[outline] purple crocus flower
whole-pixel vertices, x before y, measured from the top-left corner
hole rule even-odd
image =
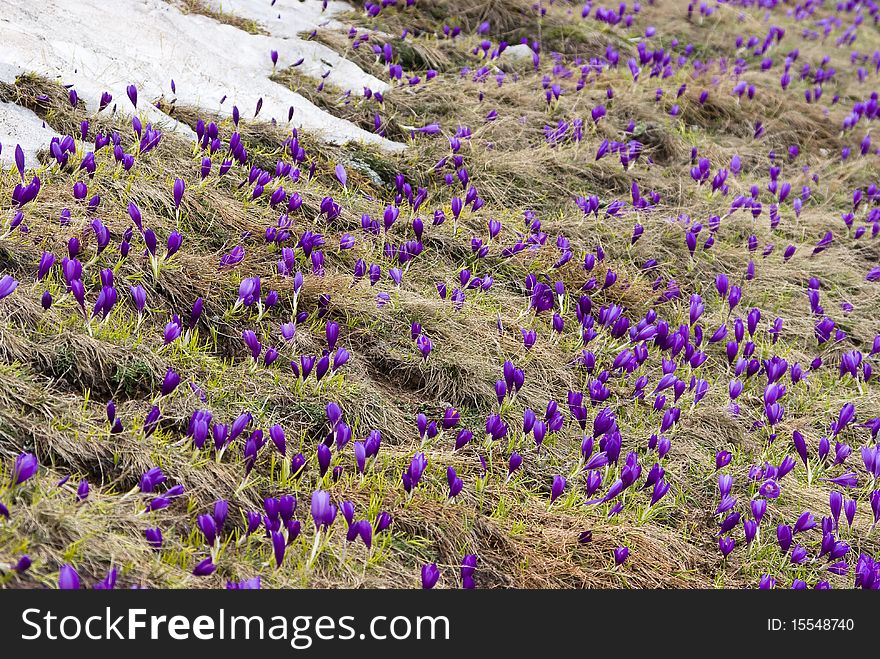
[[[719,548],[722,554],[722,556],[726,558],[733,550],[735,546],[735,538],[727,536],[723,536],[719,538]]]
[[[793,442],[798,453],[806,467],[808,460],[808,452],[805,439],[799,431],[795,430],[793,433]]]
[[[242,338],[245,344],[250,352],[252,359],[256,362],[259,358],[262,351],[262,344],[252,330],[248,329],[243,331]]]
[[[277,531],[272,531],[271,535],[274,557],[276,565],[276,568],[280,568],[284,558],[287,544],[283,534]]]
[[[763,483],[759,489],[759,495],[766,498],[773,499],[778,498],[780,491],[779,485],[773,479],[768,479]]]
[[[391,515],[384,511],[382,511],[377,515],[375,527],[375,532],[379,533],[389,528],[393,522]]]
[[[873,515],[873,519],[872,530],[880,521],[880,490],[875,490],[871,492],[870,499],[870,503]]]
[[[207,545],[213,546],[217,538],[217,526],[214,517],[210,515],[199,515],[197,519],[197,524],[205,539]]]
[[[179,210],[185,190],[186,185],[184,179],[176,178],[173,184],[172,190],[173,194],[173,198],[175,209]]]
[[[145,536],[148,544],[154,549],[160,549],[163,541],[162,533],[160,528],[156,527],[157,528],[149,528],[145,530]]]
[[[422,566],[421,571],[421,580],[423,589],[432,589],[436,584],[439,579],[440,573],[436,563],[430,563]]]
[[[337,164],[335,168],[335,174],[337,179],[344,188],[347,187],[347,174],[345,169],[342,164]]]
[[[79,590],[81,586],[80,578],[76,570],[72,566],[65,564],[59,569],[58,588],[61,590]]]
[[[865,446],[861,448],[861,456],[866,470],[873,480],[880,478],[880,447],[874,446],[875,447]]]
[[[880,588],[880,561],[876,561],[867,554],[861,553],[857,561],[855,571],[855,588],[870,589],[876,590]]]
[[[431,340],[425,335],[421,333],[416,340],[416,345],[419,351],[422,355],[425,362],[432,350],[433,346]]]
[[[816,527],[816,522],[811,512],[806,511],[799,517],[794,526],[793,530],[793,534],[800,533],[812,529]]]
[[[25,482],[33,477],[38,470],[39,466],[36,456],[30,453],[22,453],[16,457],[13,472],[13,485],[17,485]]]
[[[337,508],[330,503],[330,493],[322,490],[317,490],[312,494],[311,507],[311,514],[317,531],[323,529],[328,530],[336,518]]]
[[[457,474],[455,469],[451,466],[447,468],[447,480],[449,488],[449,493],[448,498],[453,499],[463,490],[463,481]]]
[[[858,485],[858,475],[854,472],[846,472],[840,476],[833,478],[822,478],[821,480],[827,481],[846,488],[856,488]]]
[[[411,493],[418,485],[427,466],[427,459],[424,454],[420,452],[413,457],[408,468],[402,475],[402,480],[404,488],[407,493]]]
[[[163,484],[166,480],[166,477],[160,467],[154,467],[143,473],[139,480],[139,488],[142,493],[152,493],[157,485]]]
[[[469,554],[464,556],[461,567],[462,589],[474,589],[475,587],[474,575],[477,564],[477,556],[474,554]]]
[[[317,457],[319,468],[319,472],[323,478],[331,464],[332,456],[330,449],[326,444],[320,443],[317,448]]]
[[[523,459],[521,455],[515,452],[512,452],[509,458],[508,463],[508,480],[512,476],[515,471],[522,465]]]
[[[198,563],[194,568],[192,574],[195,576],[207,576],[211,574],[216,570],[216,566],[210,557]]]
[[[551,505],[564,492],[566,485],[566,478],[560,475],[556,475],[553,479],[551,490]]]
[[[161,393],[164,397],[170,394],[179,386],[181,379],[179,374],[169,367],[166,372],[161,388]]]
[[[9,275],[4,275],[0,280],[0,299],[7,297],[15,291],[18,285],[18,281],[13,278]]]
[[[776,579],[769,575],[765,574],[761,576],[759,584],[759,589],[771,589],[775,588],[776,583]]]
[[[783,553],[787,553],[792,543],[793,533],[791,526],[779,524],[777,528],[777,541]]]
[[[276,424],[269,428],[269,432],[270,438],[277,449],[282,456],[286,456],[286,437],[283,429],[280,425]]]

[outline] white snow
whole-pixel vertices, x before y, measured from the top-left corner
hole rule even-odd
[[[336,1],[328,2],[327,9],[322,11],[322,4],[320,0],[303,2],[299,0],[277,0],[274,5],[268,0],[205,0],[212,8],[255,21],[273,36],[289,39],[297,39],[300,33],[310,31],[319,26],[336,27],[345,27],[331,16],[351,10],[352,6],[344,2]]]
[[[41,119],[30,110],[13,103],[0,102],[0,142],[3,148],[0,157],[4,163],[10,164],[14,162],[15,145],[20,145],[25,155],[25,164],[29,168],[37,165],[36,154],[39,150],[47,147],[51,141],[57,134],[48,127],[44,127]]]
[[[171,126],[192,137],[192,131],[158,111],[150,102],[160,96],[228,115],[236,104],[244,120],[252,118],[259,98],[264,99],[259,118],[287,125],[289,107],[294,106],[293,124],[333,143],[360,141],[396,151],[405,148],[323,111],[299,95],[268,79],[273,70],[270,51],[279,51],[278,68],[284,68],[304,57],[301,72],[317,78],[329,70],[328,80],[359,95],[365,87],[385,92],[387,85],[323,45],[296,37],[299,32],[309,31],[332,20],[331,15],[351,7],[343,2],[331,2],[326,12],[321,11],[321,0],[277,0],[273,8],[270,0],[211,0],[225,11],[258,21],[272,36],[254,35],[198,14],[185,14],[162,0],[4,0],[0,20],[0,79],[11,83],[19,71],[32,71],[72,86],[90,110],[97,110],[102,91],[111,92],[115,106],[128,113],[134,110],[126,95],[126,87],[133,83],[138,88],[138,113],[142,119]],[[6,139],[0,160],[8,161],[15,142],[36,137],[43,124],[34,114],[27,122],[22,114],[13,122],[2,124]],[[174,78],[176,95],[169,88]]]

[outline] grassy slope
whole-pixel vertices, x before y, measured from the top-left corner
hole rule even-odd
[[[78,173],[46,166],[40,199],[27,213],[28,232],[0,240],[0,265],[22,283],[0,306],[0,481],[7,482],[14,455],[33,450],[44,466],[35,482],[0,495],[14,515],[0,526],[0,567],[27,551],[36,563],[24,576],[0,575],[0,583],[18,587],[52,585],[62,562],[72,563],[89,584],[117,565],[124,585],[208,587],[261,574],[264,586],[416,586],[425,561],[441,565],[441,586],[457,585],[457,566],[465,552],[479,555],[478,586],[543,587],[754,586],[763,572],[789,582],[829,578],[821,561],[793,567],[778,551],[772,529],[807,510],[826,515],[829,488],[795,468],[751,549],[740,545],[725,562],[718,553],[714,454],[728,449],[740,511],[747,512],[749,465],[793,455],[791,430],[804,431],[812,451],[845,401],[855,400],[861,421],[880,408],[878,386],[837,379],[836,362],[843,349],[867,350],[880,328],[878,287],[863,280],[880,255],[876,241],[845,234],[839,215],[851,206],[851,190],[877,180],[875,156],[839,162],[839,150],[862,136],[837,135],[845,109],[805,104],[800,80],[785,94],[778,87],[779,62],[794,47],[814,66],[827,51],[839,73],[824,95],[840,94],[846,105],[869,96],[875,77],[860,85],[848,63],[850,49],[796,38],[802,26],[775,9],[771,21],[788,30],[770,71],[744,74],[759,90],[753,101],[728,95],[734,83],[716,69],[694,80],[690,64],[666,80],[644,76],[634,85],[625,66],[604,73],[577,94],[570,79],[561,100],[548,109],[540,86],[555,49],[572,57],[601,55],[607,43],[622,49],[622,61],[635,49],[625,30],[570,19],[564,6],[553,6],[540,23],[527,4],[447,2],[429,9],[386,10],[373,22],[353,13],[351,22],[398,34],[404,25],[429,32],[394,44],[409,69],[437,68],[441,74],[428,84],[391,90],[380,110],[391,138],[408,139],[407,127],[439,122],[448,136],[460,123],[474,129],[462,148],[465,164],[486,205],[477,213],[426,230],[425,252],[409,265],[399,290],[389,281],[380,239],[365,238],[358,225],[362,212],[378,218],[392,198],[395,172],[430,190],[420,216],[449,207],[452,194],[432,168],[449,150],[446,138],[418,136],[399,158],[355,146],[329,147],[302,137],[317,176],[292,187],[305,199],[293,229],[319,231],[326,239],[326,275],[308,275],[298,308],[314,311],[321,293],[331,296],[326,315],[301,323],[294,344],[282,347],[277,328],[290,317],[291,283],[274,274],[279,252],[261,240],[279,214],[238,186],[246,169],[199,182],[200,153],[166,133],[160,146],[123,173],[103,150],[88,192],[103,197],[99,212],[114,240],[84,276],[94,302],[100,267],[113,267],[121,301],[106,322],[86,327],[57,272],[46,285],[59,302],[43,313],[35,270],[42,249],[63,255],[67,238],[79,235],[87,261],[95,250],[84,207],[69,193]],[[709,359],[696,374],[711,381],[710,393],[692,412],[689,392],[664,465],[673,490],[653,509],[645,492],[628,491],[622,513],[608,520],[609,505],[584,507],[582,478],[572,477],[565,496],[548,508],[551,477],[577,470],[581,433],[570,421],[537,452],[517,426],[527,405],[541,413],[552,398],[564,409],[567,390],[586,390],[590,377],[570,364],[582,347],[570,299],[564,334],[552,338],[547,315],[526,314],[523,281],[530,272],[565,281],[573,295],[586,280],[582,255],[601,243],[620,279],[612,288],[592,295],[595,308],[618,302],[636,322],[657,299],[650,282],[659,274],[680,284],[683,298],[657,308],[673,327],[687,319],[689,293],[703,292],[707,333],[730,316],[711,288],[718,271],[745,285],[740,314],[755,306],[763,311],[755,356],[779,355],[806,365],[817,353],[805,290],[810,275],[822,278],[822,305],[848,332],[847,345],[825,348],[826,367],[789,389],[778,441],[765,449],[766,431],[751,427],[762,416],[759,376],[747,381],[740,416],[727,414],[727,382],[733,377],[720,343],[708,347]],[[786,202],[777,228],[744,212],[724,219],[713,248],[689,257],[679,216],[724,215],[734,194],[767,184],[767,151],[782,155],[795,142],[803,155],[780,176],[796,191],[809,182],[815,191],[798,219]],[[202,407],[227,424],[245,409],[256,417],[252,428],[283,424],[291,453],[300,450],[311,460],[302,478],[285,480],[270,442],[245,482],[241,438],[218,462],[210,452],[196,452],[184,435],[191,412]],[[766,35],[763,12],[722,6],[704,22],[686,22],[683,7],[667,2],[644,8],[630,35],[654,24],[660,36],[651,45],[700,43],[705,54],[735,57],[734,35]],[[469,54],[475,36],[453,42],[430,35],[446,16],[458,16],[467,28],[489,18],[495,34],[512,40],[542,31],[542,70],[508,63],[505,84],[475,83],[458,69],[481,64]],[[390,531],[378,535],[370,556],[360,543],[346,549],[341,518],[313,567],[306,569],[313,534],[307,504],[316,485],[356,504],[358,519],[386,510],[395,518]],[[326,431],[324,405],[339,401],[356,440],[379,428],[384,439],[378,460],[361,481],[349,446],[333,459],[345,469],[338,483],[318,477],[313,450]],[[95,130],[119,129],[128,151],[135,146],[125,117],[96,119],[68,106],[63,89],[28,76],[0,94],[33,108],[57,130],[73,134],[87,117]],[[271,544],[259,533],[242,541],[243,511],[258,509],[263,496],[296,493],[304,535],[289,548],[283,570],[271,570]],[[420,446],[414,416],[439,417],[452,404],[478,439],[457,453],[449,432],[425,445],[429,471],[411,501],[404,495],[399,475]],[[185,245],[154,281],[137,239],[127,260],[114,250],[129,221],[125,208],[134,199],[161,240],[178,226]],[[633,381],[614,377],[609,405],[617,412],[626,451],[639,451],[645,475],[655,459],[646,446],[660,419],[649,403],[629,400]],[[340,374],[321,384],[295,381],[287,365],[294,356],[320,352],[329,318],[343,326],[340,341],[354,356]],[[483,446],[482,425],[497,406],[493,387],[507,358],[525,370],[525,388],[503,411],[513,431],[501,445]],[[283,70],[276,78],[332,112],[369,127],[377,107]],[[587,194],[628,201],[632,179],[663,196],[655,210],[613,218],[585,218],[572,199]],[[220,498],[229,499],[231,512],[214,576],[192,578],[193,564],[209,555],[194,521]],[[728,197],[712,196],[687,176],[693,146],[717,168],[739,153],[745,164]],[[158,465],[187,492],[168,509],[144,515],[141,495],[125,497],[143,471]],[[622,139],[630,118],[655,161],[623,170],[614,156],[593,162],[602,138]],[[241,278],[259,275],[283,300],[260,321],[245,313],[230,314]],[[241,134],[255,163],[273,172],[286,131],[245,119]],[[545,145],[543,125],[588,114],[601,101],[609,113],[579,144]],[[496,279],[491,292],[469,292],[461,312],[437,298],[436,280],[452,286],[463,266]],[[547,247],[502,260],[497,252],[515,241],[525,210],[534,210],[549,237]],[[162,347],[162,329],[173,312],[185,318],[199,295],[206,309],[193,340]],[[855,547],[876,555],[866,488],[860,489],[855,527],[842,533]],[[169,365],[185,382],[161,402],[160,430],[145,438],[141,426]],[[253,370],[240,333],[248,327],[283,353],[274,366]],[[368,69],[383,73],[366,44],[354,52],[344,36],[323,32],[318,37]],[[471,236],[485,237],[488,217],[503,221],[502,233],[484,260],[470,253]],[[606,369],[624,344],[602,331],[590,346]],[[355,258],[382,265],[381,284],[351,283]],[[425,363],[408,336],[411,321],[419,321],[436,348]],[[136,282],[147,288],[149,313],[139,326],[126,292]],[[231,271],[217,270],[219,256],[238,244],[246,246],[246,260]],[[455,466],[466,485],[455,502],[446,502],[446,466]],[[555,236],[570,237],[575,258],[556,272]],[[329,226],[317,209],[327,194],[343,205],[342,216]],[[110,435],[103,404],[115,400],[126,431]],[[751,233],[759,238],[755,280],[743,283]],[[187,191],[178,220],[170,198],[174,177],[187,179]],[[392,240],[411,239],[411,209],[404,203]],[[506,484],[506,457],[516,448],[527,458],[520,472]],[[148,548],[142,530],[160,525],[166,540],[161,553]],[[828,227],[838,236],[831,248],[812,258],[808,253]],[[862,28],[855,48],[871,53],[880,38]],[[786,319],[781,338],[774,346],[765,329],[777,315]],[[538,345],[526,354],[518,328],[538,329]],[[191,125],[206,114],[178,106],[168,111]],[[76,503],[73,490],[82,477],[93,486],[88,502]],[[870,439],[867,430],[850,428],[845,438],[856,449]],[[338,252],[339,237],[348,230],[359,238],[352,252]],[[655,385],[661,369],[655,353],[641,370]],[[338,161],[349,171],[348,191],[341,188],[331,172]],[[630,546],[630,561],[614,569],[612,549]],[[7,205],[16,174],[0,180],[0,198]],[[59,231],[58,216],[64,206],[72,209],[73,224]],[[781,251],[788,242],[799,246],[795,257],[783,265]],[[635,220],[646,227],[640,242],[628,244]],[[389,291],[392,302],[377,309],[377,291]],[[767,127],[761,141],[751,136],[756,119]],[[654,257],[660,269],[645,274],[639,266]],[[234,128],[224,119],[219,125],[225,142]],[[205,391],[206,403],[190,390],[188,379]],[[800,540],[815,554],[819,535]],[[847,317],[837,311],[844,300],[856,307]],[[488,477],[480,478],[480,454],[490,465]],[[583,530],[593,530],[592,543],[577,543]],[[777,246],[767,259],[759,254],[766,242]],[[704,107],[696,101],[702,88],[711,92]],[[483,124],[490,109],[498,109],[499,120]],[[849,577],[830,577],[835,586],[852,584]],[[682,106],[678,119],[667,114],[673,102]]]

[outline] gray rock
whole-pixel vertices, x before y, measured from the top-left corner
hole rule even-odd
[[[500,59],[514,62],[518,62],[532,59],[533,51],[527,44],[516,44],[507,47],[500,55]]]

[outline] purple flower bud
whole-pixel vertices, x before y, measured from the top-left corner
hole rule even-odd
[[[59,572],[58,587],[61,590],[80,590],[80,579],[78,573],[72,566],[66,564],[61,567]]]
[[[39,466],[36,456],[30,453],[22,453],[17,456],[13,468],[13,485],[17,485],[25,482],[33,477],[37,473]]]
[[[440,573],[436,563],[422,565],[421,572],[422,589],[432,589],[436,584],[439,579]]]

